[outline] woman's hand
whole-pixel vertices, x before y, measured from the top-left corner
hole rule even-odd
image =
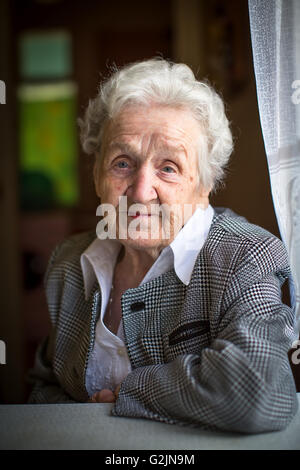
[[[114,403],[118,397],[121,385],[118,385],[115,390],[114,393],[112,390],[108,389],[103,389],[98,392],[95,393],[88,401],[88,403]]]

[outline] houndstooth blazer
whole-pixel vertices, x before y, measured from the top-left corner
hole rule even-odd
[[[290,275],[286,252],[281,241],[262,228],[251,224],[228,209],[217,209],[208,237],[197,258],[189,285],[184,285],[176,275],[174,269],[136,288],[127,290],[122,297],[122,311],[125,337],[132,370],[122,384],[118,399],[111,410],[113,415],[154,419],[162,422],[198,426],[205,429],[235,431],[250,433],[278,430],[287,426],[297,410],[296,391],[287,353],[294,338],[294,312],[281,302],[281,285]],[[85,300],[80,258],[81,254],[95,238],[95,233],[84,233],[72,237],[58,246],[51,257],[46,275],[46,291],[52,326],[49,336],[38,349],[35,366],[31,373],[34,384],[29,403],[85,402],[89,399],[85,385],[85,375],[88,359],[94,343],[96,324],[100,314],[101,298],[99,287],[96,282],[89,299]]]

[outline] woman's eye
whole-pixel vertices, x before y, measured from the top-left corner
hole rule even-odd
[[[121,169],[127,168],[125,169],[129,168],[129,166],[127,162],[125,161],[120,161],[118,162],[117,162],[116,166]]]
[[[162,170],[167,173],[172,173],[176,171],[171,167],[169,166],[164,166]]]

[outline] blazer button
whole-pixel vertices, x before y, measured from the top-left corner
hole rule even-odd
[[[132,304],[131,305],[131,310],[132,312],[136,312],[144,310],[145,306],[145,303],[143,302],[137,302]]]

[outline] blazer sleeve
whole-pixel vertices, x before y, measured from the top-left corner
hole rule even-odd
[[[122,383],[118,398],[112,411],[113,415],[149,418],[164,422],[199,426],[205,429],[251,433],[257,433],[285,429],[297,411],[298,404],[295,385],[288,360],[288,351],[294,338],[294,312],[281,301],[281,285],[289,270],[285,250],[280,240],[273,238],[254,245],[238,263],[235,273],[229,280],[222,301],[223,308],[219,320],[217,332],[209,347],[203,349],[199,355],[193,354],[179,355],[169,363],[151,365],[134,369]]]
[[[51,360],[51,351],[52,335],[50,334],[39,346],[36,354],[34,368],[28,373],[28,381],[33,384],[33,388],[29,397],[28,402],[29,404],[56,403],[76,403],[69,395],[67,395],[59,384],[52,369]]]
[[[75,402],[71,397],[64,392],[57,380],[53,371],[52,366],[53,349],[55,333],[55,329],[52,321],[52,328],[48,337],[42,341],[38,348],[36,353],[34,367],[28,372],[28,382],[33,385],[28,401],[29,404],[48,403],[68,403]],[[45,288],[46,286],[50,271],[57,256],[60,251],[62,244],[56,247],[52,253],[47,268],[44,279]]]

